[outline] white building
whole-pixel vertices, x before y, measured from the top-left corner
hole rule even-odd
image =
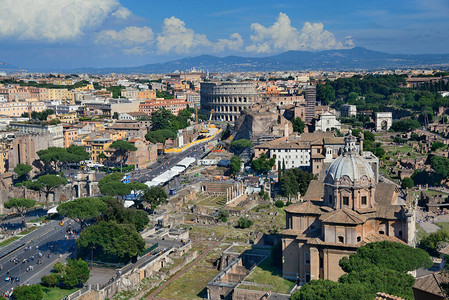
[[[392,125],[392,112],[377,112],[375,116],[375,121],[376,131],[386,131],[390,129]]]
[[[341,106],[341,117],[349,117],[356,116],[357,114],[357,109],[355,105],[351,105],[345,104]]]
[[[341,124],[337,119],[337,117],[329,112],[324,112],[324,113],[320,115],[319,119],[315,121],[315,131],[323,131],[321,132],[331,131],[333,128],[341,130]]]

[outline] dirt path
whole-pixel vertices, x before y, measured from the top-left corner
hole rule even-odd
[[[201,241],[197,243],[203,243],[212,244],[206,249],[196,258],[188,265],[178,272],[168,280],[151,293],[147,298],[148,299],[152,299],[165,300],[165,298],[156,297],[157,293],[158,294],[170,284],[179,278],[186,273],[189,269],[195,265],[206,256],[216,247],[221,244],[218,242]]]

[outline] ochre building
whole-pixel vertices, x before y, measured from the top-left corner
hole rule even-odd
[[[304,283],[314,279],[327,279],[335,281],[344,273],[339,266],[339,260],[343,257],[356,252],[357,248],[367,243],[384,240],[412,244],[414,237],[415,225],[414,200],[406,196],[394,183],[377,182],[376,177],[368,161],[361,156],[356,146],[356,138],[350,134],[345,137],[345,144],[342,155],[332,162],[327,171],[323,181],[312,181],[305,196],[304,202],[291,205],[286,208],[286,229],[281,232],[282,236],[283,277]]]

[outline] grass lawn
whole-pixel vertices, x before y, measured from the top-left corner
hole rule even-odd
[[[44,295],[44,296],[43,300],[59,300],[70,294],[71,294],[77,290],[79,289],[77,288],[71,289],[69,290],[61,289],[57,287],[50,288],[48,287],[43,287]]]
[[[195,265],[187,267],[189,270],[176,280],[169,285],[160,293],[156,296],[163,298],[170,299],[203,299],[206,295],[206,283],[219,273],[216,267],[211,263],[220,257],[221,253],[229,245],[223,245],[219,248],[215,249]]]
[[[436,225],[443,229],[444,230],[449,232],[449,222],[439,222],[434,224]]]
[[[16,236],[12,237],[0,243],[0,247],[3,247],[7,245],[20,238],[19,236]]]
[[[416,238],[418,242],[423,238],[429,235],[422,229],[420,225],[416,224]]]
[[[280,270],[274,266],[272,257],[270,254],[261,264],[256,267],[253,271],[244,281],[251,282],[261,284],[266,286],[239,286],[239,288],[252,289],[256,290],[269,291],[280,293],[288,294],[289,290],[294,286],[294,282],[287,280],[283,278]]]
[[[23,231],[18,234],[20,235],[26,235],[37,229],[39,227],[34,226],[29,228],[28,229]]]
[[[426,190],[424,193],[429,196],[443,195],[447,195],[449,194],[440,191],[430,190]]]

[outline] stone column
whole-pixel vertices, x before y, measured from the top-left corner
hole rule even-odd
[[[314,247],[310,247],[310,279],[313,280],[319,279],[319,253],[318,249]]]

